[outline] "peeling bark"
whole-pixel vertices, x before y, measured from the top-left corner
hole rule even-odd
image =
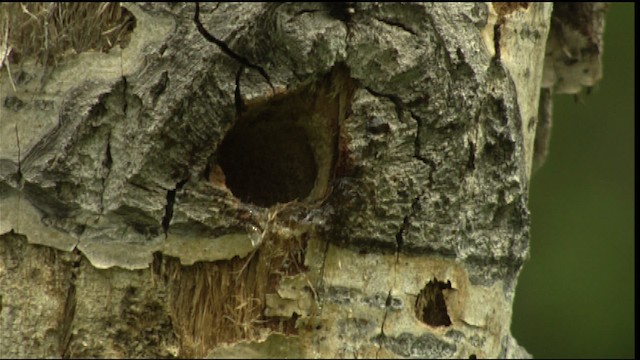
[[[528,190],[532,166],[543,160],[549,121],[549,99],[551,83],[542,83],[546,41],[553,15],[550,3],[479,4],[311,3],[225,3],[215,4],[123,4],[137,20],[128,46],[106,53],[86,53],[53,69],[41,90],[37,75],[43,70],[34,63],[12,68],[17,92],[1,74],[2,103],[0,157],[0,354],[10,357],[283,357],[528,357],[510,334],[512,304],[518,273],[528,254],[529,231]]]

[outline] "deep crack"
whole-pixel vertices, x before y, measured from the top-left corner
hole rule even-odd
[[[238,117],[246,108],[246,106],[242,98],[241,93],[241,88],[240,84],[241,76],[245,68],[242,64],[236,74],[235,83],[234,100],[235,104],[236,114]]]
[[[69,285],[66,296],[59,341],[59,349],[61,358],[69,358],[71,355],[69,351],[72,335],[72,326],[75,316],[77,302],[76,295],[76,282],[82,258],[78,249],[74,248],[71,254],[74,260],[71,262],[71,266],[69,280]]]
[[[402,225],[399,230],[396,234],[396,251],[397,249],[396,256],[397,254],[396,264],[399,260],[399,255],[403,248],[406,232],[410,226],[411,218],[414,217],[419,208],[420,198],[424,195],[425,191],[422,191],[421,194],[414,198],[411,204],[411,210],[409,214],[404,217]]]
[[[384,328],[388,314],[389,308],[391,304],[392,298],[392,289],[390,289],[388,293],[388,295],[385,301],[385,311],[382,322],[381,327],[381,331],[379,337],[379,346],[377,351],[376,352],[376,358],[379,358],[379,354],[383,347],[384,340],[386,336],[384,332]],[[394,285],[395,283],[395,268],[394,270]],[[397,265],[397,261],[395,262],[394,269]]]
[[[106,188],[106,181],[110,174],[113,161],[111,150],[110,142],[111,138],[111,133],[109,133],[107,137],[107,144],[105,152],[105,157],[102,163],[103,169],[106,169],[105,172],[101,178],[101,192],[99,209],[99,213],[101,216],[104,212],[104,195]]]
[[[17,122],[15,125],[16,143],[18,151],[17,157],[17,161],[16,182],[16,186],[18,190],[18,196],[16,209],[17,213],[15,229],[16,232],[19,232],[20,226],[21,203],[22,197],[22,191],[24,184],[24,178],[21,169],[21,152],[19,136],[18,127]]]
[[[497,61],[501,61],[501,56],[500,41],[502,33],[502,30],[505,20],[504,16],[501,16],[498,20],[494,26],[494,46],[495,54],[493,58],[493,60]]]
[[[393,276],[392,285],[389,290],[387,298],[385,302],[385,310],[381,326],[381,329],[379,339],[379,347],[376,353],[376,359],[383,347],[384,340],[386,337],[384,329],[390,307],[392,306],[392,293],[397,283],[398,265],[400,261],[400,256],[404,243],[404,236],[410,224],[411,219],[415,214],[418,209],[420,198],[424,195],[424,191],[412,201],[410,214],[405,216],[400,230],[396,234],[396,260],[393,267]]]
[[[152,99],[152,103],[155,105],[156,104],[158,99],[164,92],[165,91],[169,81],[168,71],[164,71],[160,76],[158,80],[150,89],[150,94]]]
[[[469,155],[467,163],[467,169],[471,170],[475,170],[475,155],[476,147],[474,142],[470,139],[468,139],[469,151]]]
[[[320,298],[320,294],[324,294],[324,279],[326,263],[327,256],[329,249],[329,241],[325,240],[325,247],[323,255],[323,259],[322,266],[320,270],[319,283],[317,287],[318,289],[318,293],[319,293],[317,297],[320,308],[319,310],[320,316],[322,313],[324,308],[322,302],[323,304],[323,299]]]
[[[403,118],[403,113],[404,107],[402,101],[399,97],[395,95],[387,94],[376,91],[369,87],[365,87],[365,89],[373,95],[377,97],[383,97],[387,99],[393,103],[395,107],[396,114],[398,118],[398,119],[401,123]]]
[[[173,209],[176,195],[177,191],[181,190],[188,180],[188,178],[177,183],[175,188],[167,191],[167,197],[166,195],[167,202],[165,208],[165,213],[162,220],[162,226],[166,237],[168,235],[168,231],[173,214]]]
[[[21,169],[21,150],[19,136],[18,128],[18,124],[16,122],[15,126],[16,142],[18,152],[17,157],[17,171],[16,173],[17,179],[16,179],[18,184],[21,184],[23,179],[23,175]]]
[[[124,116],[128,115],[127,114],[128,107],[127,98],[126,94],[128,86],[127,78],[123,75],[122,76],[123,85],[122,96],[122,111]]]
[[[406,26],[406,25],[399,22],[393,21],[391,20],[378,17],[372,17],[375,19],[387,25],[399,28],[404,31],[409,33],[414,36],[418,36],[418,34],[413,30]]]
[[[240,55],[235,52],[224,42],[214,36],[205,29],[199,18],[200,12],[199,2],[195,2],[195,7],[194,20],[196,27],[201,35],[208,41],[218,46],[223,53],[240,63],[242,65],[255,70],[259,72],[261,76],[265,79],[272,90],[275,94],[275,89],[266,71],[261,67],[250,62],[247,58]]]
[[[396,251],[398,255],[402,250],[402,247],[404,243],[404,233],[407,229],[409,225],[409,215],[408,215],[404,217],[402,226],[398,232],[395,237],[396,239]]]
[[[412,201],[410,213],[404,217],[402,225],[396,235],[396,260],[394,264],[392,286],[389,291],[385,306],[385,311],[381,326],[381,330],[379,338],[379,347],[376,353],[377,358],[382,349],[385,337],[384,328],[391,303],[393,289],[396,287],[397,279],[397,269],[400,259],[400,254],[403,248],[405,234],[410,224],[411,219],[415,214],[418,209],[420,199],[424,194],[424,190]],[[414,152],[413,156],[429,167],[430,169],[428,176],[429,181],[429,185],[433,184],[433,172],[435,168],[435,163],[428,159],[422,157],[419,152],[420,146],[419,131],[420,133],[421,123],[419,118],[409,111],[410,116],[414,118],[416,122],[416,135]],[[404,107],[400,98],[394,95],[381,93],[374,90],[369,87],[364,88],[375,96],[387,98],[395,105],[395,109],[398,120],[402,122],[404,113]]]
[[[324,2],[320,3],[328,10],[330,16],[345,23],[347,26],[354,14],[356,13],[355,2]]]
[[[428,175],[429,183],[427,187],[431,186],[434,183],[433,174],[436,168],[436,165],[434,161],[425,157],[420,154],[420,150],[422,146],[420,139],[420,131],[422,127],[422,121],[420,117],[410,110],[408,110],[410,115],[416,122],[416,136],[414,146],[414,157],[430,168]]]
[[[414,144],[414,157],[426,164],[430,166],[432,161],[423,157],[420,153],[420,150],[422,146],[420,139],[420,131],[422,126],[422,122],[420,118],[413,112],[409,110],[411,117],[415,119],[416,123],[416,138]]]

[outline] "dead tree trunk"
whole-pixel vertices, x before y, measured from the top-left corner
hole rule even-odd
[[[55,67],[40,81],[41,67],[29,62],[1,74],[0,192],[0,355],[6,357],[170,357],[174,356],[427,357],[527,357],[509,332],[517,274],[528,255],[529,223],[527,200],[534,148],[551,5],[538,3],[480,4],[221,3],[201,5],[172,3],[124,5],[137,21],[128,46],[105,53],[88,52]]]

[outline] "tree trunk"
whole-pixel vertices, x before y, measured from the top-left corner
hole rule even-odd
[[[1,74],[2,107],[0,132],[0,353],[4,357],[414,357],[528,357],[509,332],[517,274],[528,255],[529,228],[528,189],[534,153],[537,123],[548,119],[548,100],[539,112],[540,91],[552,5],[539,3],[477,4],[226,3],[214,4],[123,4],[137,21],[128,46],[105,52],[85,52],[44,74],[40,65],[27,62]]]

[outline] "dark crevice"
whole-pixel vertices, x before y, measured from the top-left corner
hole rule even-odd
[[[101,179],[101,191],[99,212],[101,216],[104,211],[104,193],[106,189],[106,181],[110,174],[113,161],[111,150],[110,142],[111,138],[111,133],[109,133],[107,137],[107,144],[105,152],[105,157],[102,163],[103,169],[107,169]]]
[[[403,221],[403,226],[401,230],[396,234],[396,265],[399,261],[399,256],[404,244],[403,234],[405,230],[405,226],[407,226],[409,217],[407,216],[406,215]]]
[[[242,74],[245,68],[242,64],[238,70],[236,74],[235,83],[234,100],[235,104],[236,115],[239,116],[246,110],[246,106],[242,98],[241,92],[241,88],[240,83]]]
[[[389,94],[385,94],[374,90],[369,87],[365,87],[365,89],[373,95],[377,97],[382,97],[387,99],[391,101],[395,106],[396,115],[397,115],[399,121],[402,122],[403,116],[402,117],[404,108],[401,100],[398,96]]]
[[[75,259],[71,263],[70,269],[69,284],[65,301],[64,311],[61,325],[61,329],[59,343],[60,354],[61,358],[71,358],[70,350],[70,346],[72,335],[72,325],[74,320],[77,301],[76,296],[76,282],[82,258],[78,249],[74,248],[71,255]]]
[[[403,122],[404,106],[401,99],[397,96],[394,95],[381,93],[374,90],[369,87],[364,88],[373,95],[377,97],[381,97],[385,98],[389,100],[394,104],[397,117],[399,122]],[[415,119],[417,124],[414,157],[424,163],[428,165],[433,169],[435,169],[435,164],[431,161],[427,159],[422,158],[419,153],[420,146],[419,139],[419,134],[421,125],[418,117],[417,117],[409,110],[410,117],[411,116]],[[433,184],[432,172],[429,173],[430,184]]]
[[[469,150],[469,157],[467,163],[467,169],[471,170],[475,170],[475,155],[476,147],[474,142],[470,139],[468,140]]]
[[[376,358],[379,358],[379,352],[382,350],[384,342],[386,336],[384,332],[384,328],[388,314],[389,308],[392,302],[392,296],[391,294],[392,290],[390,289],[388,293],[387,297],[385,301],[385,310],[382,322],[381,327],[380,335],[378,336],[379,340],[378,349],[376,353]]]
[[[430,25],[433,30],[433,34],[436,36],[437,42],[437,46],[436,44],[438,50],[442,50],[444,55],[443,59],[445,62],[449,73],[454,73],[455,67],[453,66],[453,62],[449,53],[447,49],[445,40],[442,36],[443,31],[436,26],[436,21],[434,18],[433,14],[428,13],[426,18]]]
[[[355,7],[356,3],[352,2],[324,2],[320,3],[328,10],[330,16],[345,23],[348,26],[352,18],[356,11]]]
[[[152,98],[152,102],[155,106],[160,95],[163,94],[167,86],[169,79],[168,75],[168,71],[164,71],[160,76],[159,80],[150,88],[150,94]]]
[[[218,183],[223,184],[239,201],[263,207],[268,207],[293,201],[312,202],[324,201],[328,195],[331,180],[340,169],[340,118],[346,117],[354,85],[348,74],[348,69],[339,63],[330,72],[314,83],[265,99],[243,104],[239,79],[241,71],[236,74],[236,109],[239,113],[232,127],[227,130],[215,153],[215,166],[210,167],[210,174],[214,174]]]
[[[110,144],[111,134],[108,135],[107,144],[105,158],[103,162],[103,164],[106,168],[108,172],[110,172],[113,161]]]
[[[16,209],[15,209],[18,214],[21,214],[21,204],[23,195],[22,190],[24,186],[24,178],[21,169],[21,152],[19,136],[18,127],[17,122],[15,125],[16,143],[18,151],[17,158],[17,168],[16,175],[15,184],[18,190],[18,194],[17,203]],[[14,225],[16,226],[16,232],[18,232],[20,224],[18,223]],[[15,231],[12,227],[11,232]]]
[[[123,74],[122,77],[123,86],[122,95],[122,103],[123,101],[122,107],[122,111],[125,116],[127,115],[127,111],[128,107],[127,98],[126,91],[127,93],[128,85],[127,79]]]
[[[312,191],[318,174],[318,170],[314,155],[314,151],[304,128],[294,123],[283,121],[273,121],[250,124],[246,121],[238,124],[227,133],[218,150],[218,157],[220,166],[224,174],[226,185],[236,197],[246,203],[250,203],[263,207],[268,207],[276,204],[305,199]]]
[[[323,306],[321,297],[324,293],[325,277],[325,272],[327,256],[329,249],[329,245],[330,245],[329,241],[326,240],[324,241],[325,245],[323,253],[322,266],[321,266],[319,278],[318,283],[317,290],[319,293],[318,300],[320,307],[320,315],[322,314]]]
[[[420,154],[420,150],[422,146],[420,139],[420,130],[422,126],[422,120],[413,112],[409,110],[410,115],[415,119],[417,126],[415,143],[414,144],[415,151],[414,156],[419,160],[428,165],[432,165],[433,162],[430,160],[425,158],[421,155]]]
[[[493,58],[494,61],[500,61],[501,57],[500,41],[501,37],[502,28],[505,20],[503,16],[502,18],[501,16],[494,26],[494,40],[493,38],[494,44],[495,54]]]
[[[467,164],[467,169],[471,170],[475,170],[475,166],[477,146],[479,142],[479,132],[481,111],[482,111],[480,106],[474,115],[473,128],[474,131],[473,140],[470,138],[468,139],[469,151],[469,158]]]
[[[375,19],[390,26],[396,27],[409,33],[414,36],[418,36],[418,34],[413,30],[406,26],[405,24],[387,19],[382,18],[374,16],[374,20]]]
[[[452,324],[448,314],[447,305],[443,294],[443,290],[452,289],[451,283],[450,281],[442,282],[434,278],[431,282],[430,280],[421,291],[416,300],[415,307],[415,314],[418,319],[424,323],[431,326],[449,326]]]
[[[404,243],[404,234],[407,229],[409,225],[409,215],[408,215],[404,217],[402,226],[395,236],[396,240],[396,249],[398,255],[402,250],[402,247]]]
[[[17,178],[16,180],[21,188],[20,184],[22,184],[23,179],[23,175],[21,169],[21,150],[19,137],[18,126],[16,122],[15,126],[16,142],[18,152],[17,161],[17,170],[16,174]]]
[[[434,181],[433,174],[436,169],[436,165],[434,161],[430,159],[426,158],[419,154],[417,149],[420,147],[416,146],[416,153],[413,157],[429,167],[428,175],[428,179],[429,183],[427,184],[427,188],[430,188],[434,183]]]
[[[411,222],[411,220],[419,209],[420,203],[420,198],[424,195],[424,191],[412,201],[410,214],[405,216],[403,220],[403,223],[400,229],[396,235],[396,239],[398,262],[399,260],[399,253],[404,250],[404,238],[409,227]]]
[[[195,7],[194,20],[196,27],[201,35],[208,41],[218,46],[221,51],[244,66],[255,70],[259,72],[261,76],[265,79],[272,90],[275,94],[275,89],[266,71],[261,67],[251,63],[248,59],[236,53],[224,42],[214,36],[205,29],[199,18],[200,12],[199,2],[195,2]]]
[[[420,131],[422,126],[422,119],[413,112],[409,110],[409,114],[415,119],[417,126],[416,133],[416,137],[414,145],[415,150],[414,151],[414,158],[420,161],[426,165],[430,168],[428,175],[429,183],[427,187],[431,186],[434,183],[433,174],[436,168],[436,164],[433,160],[426,158],[420,154],[420,150],[422,146],[420,139]]]
[[[177,191],[181,190],[188,180],[188,178],[177,183],[175,188],[167,191],[167,198],[166,196],[167,202],[165,208],[165,214],[162,220],[162,226],[166,237],[167,236],[170,223],[173,216],[173,208]]]
[[[388,293],[388,295],[385,301],[385,307],[390,307],[392,302],[391,289]]]

